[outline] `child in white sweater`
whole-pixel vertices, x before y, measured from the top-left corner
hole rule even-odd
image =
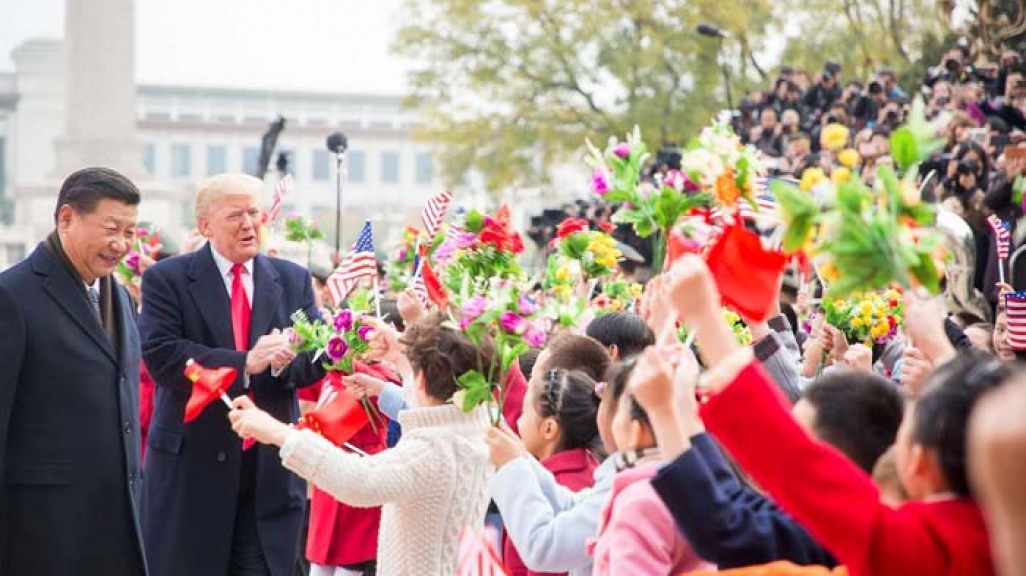
[[[414,385],[418,407],[399,413],[403,437],[393,449],[364,458],[343,451],[309,430],[296,431],[256,408],[246,396],[235,400],[236,409],[229,414],[234,430],[242,437],[280,446],[283,465],[347,504],[355,506],[383,506],[378,549],[378,575],[383,576],[451,575],[455,572],[459,535],[464,528],[481,529],[488,503],[492,468],[483,438],[490,423],[485,407],[466,415],[450,401],[457,388],[456,378],[468,370],[487,367],[492,356],[490,343],[475,347],[464,335],[442,326],[440,317],[427,317],[409,329],[403,341],[415,375]]]

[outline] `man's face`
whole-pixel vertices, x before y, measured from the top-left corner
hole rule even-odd
[[[261,222],[261,215],[257,195],[245,194],[230,194],[218,197],[211,204],[207,214],[197,216],[197,222],[200,232],[209,239],[212,247],[220,254],[234,263],[241,264],[255,257],[259,251],[258,227]]]
[[[760,117],[760,123],[763,128],[767,130],[772,130],[776,126],[777,120],[776,112],[770,109],[765,109],[762,113]]]
[[[102,198],[92,212],[80,213],[69,205],[62,206],[58,213],[58,229],[63,249],[78,273],[88,285],[97,279],[112,274],[117,265],[132,247],[134,242],[137,228],[137,206],[126,204],[112,199]]]

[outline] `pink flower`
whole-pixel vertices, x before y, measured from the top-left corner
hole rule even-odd
[[[327,355],[333,362],[337,362],[344,358],[349,349],[349,346],[343,338],[339,336],[332,336],[328,341],[325,351]]]
[[[627,159],[630,155],[631,152],[629,144],[625,143],[619,143],[614,147],[612,151],[614,155],[622,159]]]
[[[133,273],[137,275],[141,274],[140,259],[141,258],[139,253],[135,251],[130,251],[125,258],[125,264]]]
[[[396,258],[398,261],[405,261],[407,257],[407,249],[404,247],[400,247],[397,253]]]
[[[592,176],[592,191],[599,196],[604,196],[612,189],[605,171],[601,170],[596,170]]]
[[[537,303],[534,299],[527,295],[521,295],[518,301],[518,311],[525,316],[530,316],[536,313],[540,309]]]
[[[464,303],[461,308],[464,318],[472,321],[482,315],[488,307],[488,302],[486,298],[480,296],[476,296]]]
[[[471,247],[477,240],[477,235],[472,233],[462,234],[457,240],[456,243],[456,247],[459,249],[463,249]]]
[[[663,181],[665,185],[670,187],[679,192],[694,191],[690,188],[697,189],[688,176],[683,172],[679,170],[670,170],[667,173]]]
[[[533,348],[538,348],[544,346],[546,339],[546,334],[539,326],[533,323],[527,322],[527,326],[524,332],[523,336],[526,343]]]
[[[500,324],[507,333],[519,335],[523,333],[527,323],[524,318],[512,311],[505,311],[500,317]]]
[[[340,310],[335,316],[333,321],[334,327],[337,332],[344,332],[352,329],[354,318],[352,311],[348,310]]]
[[[445,240],[435,251],[433,255],[433,259],[440,264],[447,264],[452,258],[457,248],[457,240]]]
[[[374,327],[370,325],[362,325],[357,331],[358,337],[365,342],[369,342],[371,336],[374,331]]]
[[[464,331],[468,329],[473,323],[473,319],[467,318],[465,317],[460,320],[458,324],[460,331]]]

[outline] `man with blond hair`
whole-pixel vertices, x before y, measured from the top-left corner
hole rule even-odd
[[[239,373],[228,395],[249,395],[257,405],[284,421],[294,422],[300,417],[295,389],[319,381],[325,373],[309,356],[293,354],[280,330],[288,326],[291,313],[302,309],[310,318],[319,318],[308,271],[289,262],[259,254],[259,240],[261,180],[241,174],[221,174],[203,184],[194,198],[197,228],[208,241],[201,249],[154,264],[143,276],[143,303],[139,323],[143,357],[158,387],[145,461],[142,506],[143,533],[153,576],[287,576],[296,559],[306,497],[305,483],[279,465],[277,451],[264,445],[245,449],[228,424],[224,405],[212,403],[192,423],[182,423],[192,384],[182,374],[189,358],[208,368],[234,367]]]

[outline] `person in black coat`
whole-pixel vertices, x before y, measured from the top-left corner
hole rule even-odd
[[[325,372],[309,355],[295,356],[278,330],[289,326],[291,314],[301,309],[311,318],[319,318],[309,272],[292,263],[258,254],[258,240],[260,180],[237,173],[212,177],[196,194],[197,227],[210,242],[196,251],[159,262],[144,273],[142,307],[139,322],[143,356],[156,384],[154,408],[147,444],[143,498],[143,529],[153,576],[288,575],[299,553],[298,545],[306,498],[305,482],[281,467],[276,448],[256,445],[246,450],[229,425],[226,407],[218,402],[207,407],[193,422],[182,423],[192,384],[182,375],[189,358],[208,368],[233,367],[239,371],[229,396],[250,395],[257,405],[280,420],[294,422],[300,417],[295,388],[319,382]]]
[[[138,520],[137,499],[140,483],[138,416],[139,343],[134,310],[127,292],[110,276],[134,243],[140,194],[127,178],[107,168],[86,168],[67,177],[59,193],[55,218],[56,230],[23,261],[0,275],[0,563],[0,574],[7,576],[70,576],[74,575],[137,576],[147,574]]]

